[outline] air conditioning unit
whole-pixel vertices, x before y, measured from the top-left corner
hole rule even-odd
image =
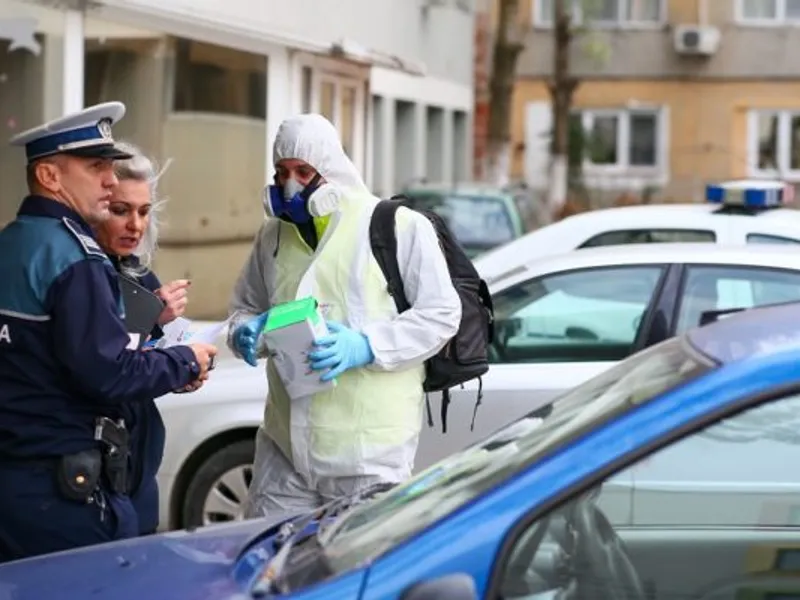
[[[717,27],[693,24],[677,25],[674,29],[674,47],[676,52],[683,55],[706,56],[711,56],[717,51],[720,41],[720,31]]]

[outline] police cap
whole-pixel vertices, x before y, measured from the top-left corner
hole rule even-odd
[[[107,102],[92,106],[78,112],[69,114],[23,132],[11,138],[10,144],[14,146],[24,146],[28,163],[50,156],[61,154],[92,158],[123,159],[131,158],[131,155],[117,148],[112,133],[112,126],[125,115],[125,105],[120,102]]]

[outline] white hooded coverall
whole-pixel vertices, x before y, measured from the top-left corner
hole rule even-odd
[[[256,456],[245,517],[266,516],[275,521],[306,512],[335,497],[351,494],[377,482],[400,482],[410,476],[423,420],[424,361],[438,352],[457,331],[461,316],[461,302],[452,284],[434,227],[424,216],[402,207],[397,213],[398,262],[411,309],[399,316],[383,275],[372,254],[368,230],[371,215],[379,199],[372,195],[345,153],[333,124],[320,115],[301,115],[282,122],[274,144],[274,160],[299,159],[314,167],[327,182],[339,186],[343,194],[337,206],[329,207],[330,216],[315,219],[318,232],[327,220],[316,250],[311,250],[293,224],[267,216],[236,284],[230,306],[231,321],[229,343],[233,352],[232,333],[240,324],[278,304],[311,295],[321,303],[329,318],[366,335],[375,357],[371,366],[346,370],[333,388],[306,398],[290,399],[269,358],[266,367],[269,390],[264,418],[256,438]],[[260,343],[257,355],[267,357],[266,348]]]

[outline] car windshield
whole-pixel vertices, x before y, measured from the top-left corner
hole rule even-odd
[[[466,249],[485,250],[509,242],[515,238],[514,228],[509,213],[508,205],[499,197],[477,195],[449,194],[428,194],[416,193],[407,195],[414,207],[431,210],[440,215],[445,221],[458,242]]]
[[[683,337],[669,340],[633,356],[502,429],[485,440],[447,458],[375,500],[356,507],[344,515],[324,533],[323,542],[330,566],[337,572],[348,570],[383,553],[451,513],[570,441],[577,435],[654,397],[664,391],[705,372],[713,366],[691,350]]]

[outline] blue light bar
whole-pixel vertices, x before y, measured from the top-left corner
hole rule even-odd
[[[741,206],[759,208],[765,208],[779,206],[784,203],[785,184],[783,182],[756,180],[742,180],[709,185],[706,189],[706,198],[708,202],[733,206]]]

